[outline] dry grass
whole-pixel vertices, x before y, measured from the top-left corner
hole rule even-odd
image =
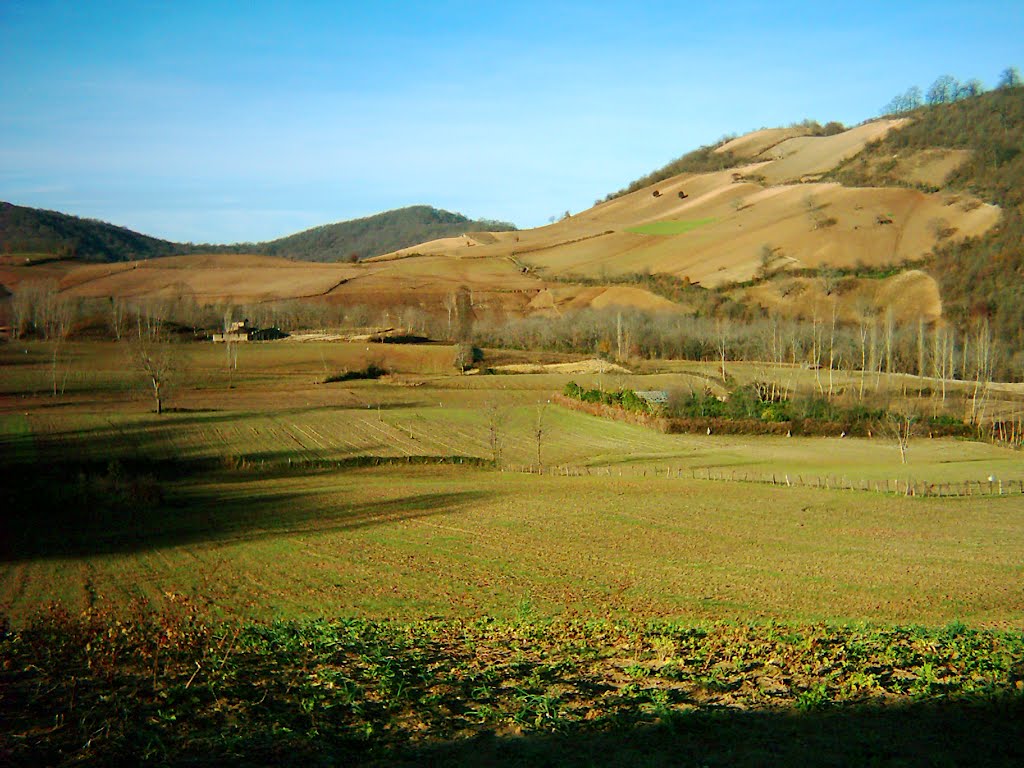
[[[816,180],[871,141],[903,123],[879,120],[826,138],[797,135],[802,129],[755,132],[730,144],[760,153],[752,164],[724,171],[677,176],[611,200],[546,227],[510,233],[474,233],[430,242],[358,264],[316,264],[245,255],[195,255],[113,265],[44,264],[34,267],[13,265],[0,268],[0,281],[11,287],[26,279],[57,277],[70,295],[94,297],[192,296],[202,303],[246,303],[297,298],[382,308],[409,304],[440,313],[445,295],[463,285],[473,292],[475,310],[482,313],[547,314],[588,307],[620,306],[651,311],[688,311],[640,289],[566,287],[557,292],[545,279],[598,281],[646,272],[667,274],[711,288],[757,276],[764,247],[769,244],[780,255],[774,269],[896,265],[925,258],[941,242],[982,235],[1001,219],[999,209],[966,195],[930,194],[907,188],[849,188]],[[919,153],[899,160],[899,180],[937,179],[963,160],[962,153]],[[902,294],[898,300],[912,312],[936,313],[936,303],[929,293],[922,308]]]

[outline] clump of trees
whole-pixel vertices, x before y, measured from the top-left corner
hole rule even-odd
[[[872,398],[871,402],[852,401],[828,397],[817,393],[782,393],[771,383],[756,382],[734,388],[726,397],[719,397],[709,390],[701,392],[672,392],[664,414],[671,419],[687,422],[699,421],[702,426],[707,420],[727,422],[747,422],[785,425],[792,433],[833,433],[839,435],[878,436],[899,436],[905,444],[918,429],[926,429],[932,433],[966,434],[972,431],[963,421],[947,414],[938,414],[928,417],[902,402],[896,403],[889,398]],[[749,426],[750,431],[759,431],[755,426]]]
[[[631,389],[606,390],[594,389],[586,389],[570,381],[565,387],[562,394],[566,397],[586,403],[600,404],[618,408],[635,413],[652,414],[651,406]]]
[[[965,81],[960,81],[952,75],[945,74],[938,77],[925,93],[916,85],[893,97],[882,109],[882,114],[897,114],[911,112],[925,106],[948,104],[978,96],[986,92],[986,86],[978,78],[971,78]],[[997,87],[1002,90],[1019,87],[1024,83],[1017,67],[1007,67],[1000,75]]]

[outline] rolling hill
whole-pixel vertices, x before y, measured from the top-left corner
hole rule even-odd
[[[434,239],[476,230],[506,231],[515,229],[513,224],[492,220],[472,220],[463,215],[423,205],[406,207],[359,219],[324,225],[268,242],[225,245],[178,243],[146,236],[126,228],[91,219],[85,219],[62,213],[26,207],[0,201],[0,253],[7,255],[31,255],[35,257],[71,258],[96,262],[134,261],[166,256],[199,253],[249,253],[312,261],[336,261],[366,258]]]
[[[356,260],[375,256],[437,238],[460,235],[464,232],[478,230],[507,231],[516,229],[511,223],[488,220],[472,220],[463,215],[423,205],[418,205],[390,211],[372,216],[318,227],[272,241],[252,245],[238,246],[239,249],[261,254],[311,261]]]
[[[911,322],[954,324],[961,332],[985,317],[1013,355],[1024,349],[1024,254],[1022,244],[1024,165],[1024,88],[1009,88],[874,120],[849,129],[806,123],[780,129],[763,129],[695,151],[641,178],[591,208],[544,227],[516,232],[422,207],[315,229],[270,243],[230,247],[250,253],[205,253],[111,266],[60,264],[5,267],[0,279],[9,289],[29,277],[53,276],[70,295],[143,297],[187,292],[203,303],[304,299],[385,308],[409,306],[442,315],[446,298],[464,285],[470,292],[476,313],[555,316],[585,308],[629,307],[651,312],[777,314],[794,318],[856,321],[866,313]],[[437,226],[437,236],[353,263],[309,264],[271,257],[299,254],[308,259],[366,254],[385,246],[379,235],[389,217],[410,234]]]
[[[46,256],[96,261],[121,261],[145,259],[184,252],[188,246],[147,236],[122,227],[91,219],[85,219],[58,212],[20,206],[0,201],[0,254],[9,255],[30,254],[37,257]]]

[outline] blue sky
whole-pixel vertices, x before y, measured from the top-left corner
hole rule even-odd
[[[1024,2],[821,3],[545,2],[187,2],[64,2],[0,0],[0,200],[101,219],[175,241],[220,242],[270,239],[313,226],[418,203],[534,227],[567,210],[576,211],[691,149],[732,133],[812,119],[856,123],[874,116],[894,94],[947,73],[993,86],[1006,66],[1024,67]]]

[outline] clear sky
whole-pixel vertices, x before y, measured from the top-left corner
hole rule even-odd
[[[420,203],[531,227],[567,210],[575,212],[687,151],[730,134],[812,118],[853,124],[875,116],[890,97],[914,84],[925,90],[936,77],[978,78],[991,88],[1008,65],[1024,68],[1024,2],[693,3],[681,2],[287,2],[0,0],[0,200],[101,219],[168,239],[201,243],[270,239],[313,226]]]

